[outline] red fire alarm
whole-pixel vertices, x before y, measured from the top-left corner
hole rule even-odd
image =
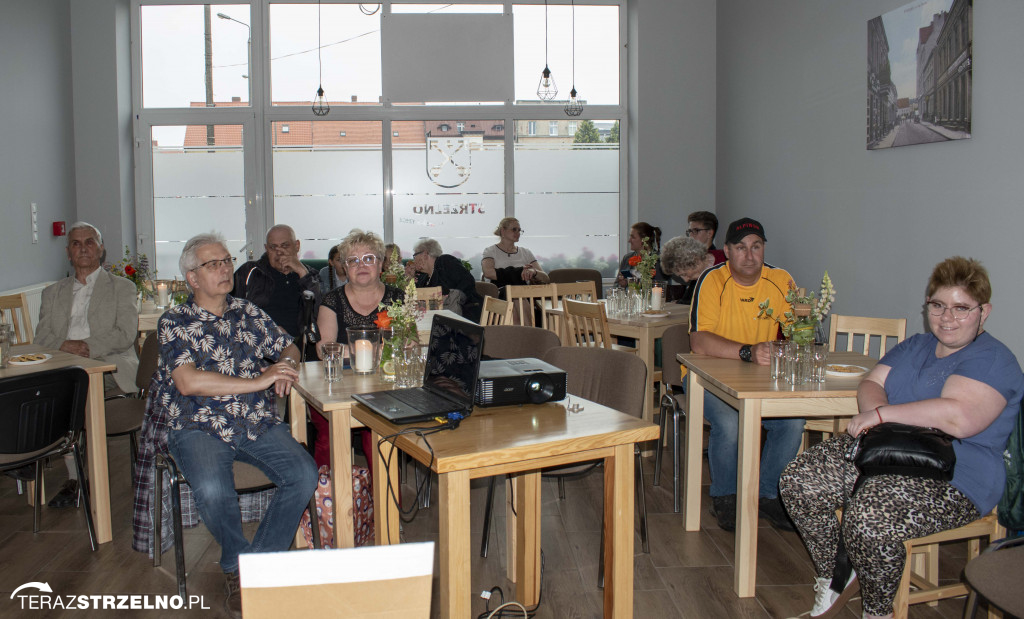
[[[52,232],[55,237],[65,236],[66,232],[65,225],[65,221],[55,221],[52,225]]]

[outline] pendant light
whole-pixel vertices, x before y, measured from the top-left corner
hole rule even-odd
[[[320,81],[312,107],[313,115],[320,116],[326,116],[330,110],[329,104],[325,97],[322,85],[321,30],[321,9],[320,0],[318,0],[318,65]]]
[[[572,0],[572,86],[569,100],[564,109],[565,113],[569,116],[575,117],[581,115],[583,110],[583,105],[579,97],[574,83],[575,79],[575,13],[574,0]]]
[[[545,0],[545,66],[542,72],[542,76],[538,85],[537,94],[540,99],[544,101],[549,101],[553,99],[557,96],[558,90],[548,65],[548,9],[547,0]]]

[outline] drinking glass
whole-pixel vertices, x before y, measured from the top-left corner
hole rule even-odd
[[[828,352],[826,343],[815,343],[811,345],[811,373],[810,380],[819,383],[824,383],[826,378],[826,371]]]
[[[395,379],[396,387],[400,388],[417,387],[422,386],[425,364],[424,347],[417,344],[413,344],[394,351],[395,365]]]
[[[785,371],[785,359],[790,342],[783,340],[769,341],[770,367],[770,375],[772,380],[778,380],[783,379]]]
[[[787,348],[785,359],[785,378],[786,382],[792,385],[800,385],[807,382],[807,378],[809,362],[809,352],[808,347],[794,344],[791,343]]]
[[[355,374],[374,374],[379,363],[380,351],[380,331],[376,329],[354,328],[346,328],[348,339],[348,347],[350,364]]]
[[[343,344],[335,342],[329,342],[322,345],[322,363],[324,379],[329,383],[339,382],[342,378],[342,371],[344,359],[343,350]]]
[[[5,323],[0,323],[0,368],[7,368],[9,363],[11,354],[10,351],[14,337],[13,326]]]

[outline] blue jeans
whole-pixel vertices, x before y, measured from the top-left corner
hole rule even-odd
[[[239,553],[281,551],[290,548],[302,512],[307,506],[317,484],[317,472],[313,459],[291,435],[287,424],[278,424],[253,441],[248,439],[243,432],[229,444],[201,430],[192,429],[172,430],[168,432],[168,448],[192,489],[200,516],[222,549],[221,568],[226,573],[237,572]],[[251,543],[243,535],[241,517],[232,468],[235,459],[257,467],[278,487]]]
[[[708,450],[711,479],[710,496],[735,495],[736,491],[738,458],[738,411],[706,390],[704,396],[704,415],[711,425]],[[783,469],[798,453],[805,421],[797,418],[762,419],[762,424],[767,432],[767,438],[763,447],[760,464],[759,497],[776,498],[778,494],[778,484]]]

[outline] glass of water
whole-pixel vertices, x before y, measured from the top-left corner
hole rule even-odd
[[[811,345],[811,369],[810,382],[824,383],[826,378],[826,372],[828,353],[827,344],[823,343],[815,343]]]
[[[343,346],[341,343],[333,342],[323,344],[322,349],[322,365],[325,382],[332,383],[341,381],[342,377],[342,370],[344,361]]]
[[[787,349],[790,345],[790,342],[785,340],[778,340],[769,342],[770,366],[770,375],[772,380],[778,380],[783,379]]]

